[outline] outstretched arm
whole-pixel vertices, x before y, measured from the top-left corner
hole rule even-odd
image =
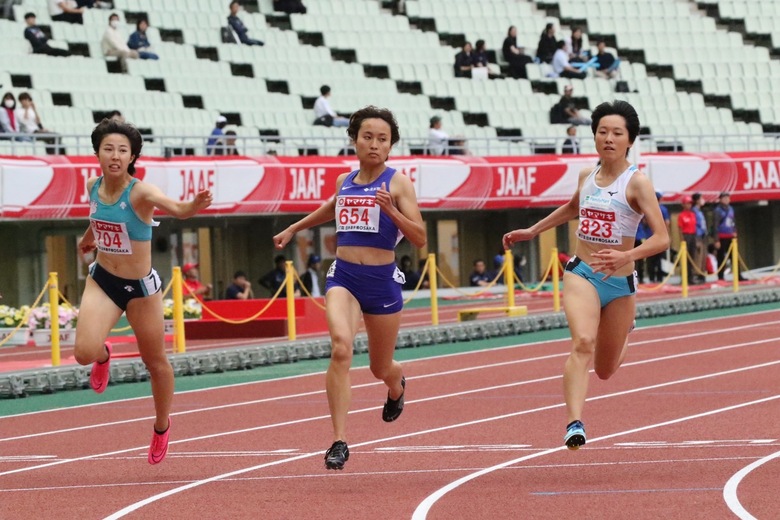
[[[149,218],[156,207],[175,217],[181,219],[185,219],[194,216],[197,212],[210,206],[213,200],[212,194],[209,189],[201,191],[190,201],[177,201],[164,194],[157,186],[146,183],[139,183],[133,191],[138,190],[139,201],[143,206],[143,208],[139,207],[139,215],[143,215],[146,211],[150,211]]]
[[[328,222],[335,219],[335,195],[326,201],[316,210],[302,219],[290,225],[284,230],[273,237],[273,241],[276,249],[283,249],[297,232]],[[343,181],[347,174],[343,174],[338,177],[336,184],[336,194],[340,189]]]

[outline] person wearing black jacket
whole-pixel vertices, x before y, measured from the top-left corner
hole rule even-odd
[[[72,54],[67,50],[52,47],[48,44],[49,38],[36,24],[36,15],[32,12],[25,13],[25,20],[27,27],[24,32],[24,36],[30,43],[35,54],[45,54],[55,56],[69,56]]]

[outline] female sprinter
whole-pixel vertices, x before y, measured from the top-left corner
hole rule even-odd
[[[394,248],[404,235],[418,248],[426,244],[426,231],[417,203],[414,187],[409,178],[387,167],[385,163],[392,147],[400,138],[397,122],[390,110],[369,106],[355,112],[351,117],[347,132],[356,149],[359,165],[358,170],[340,175],[336,182],[335,195],[314,212],[290,226],[274,237],[275,248],[282,249],[297,232],[336,219],[337,245],[336,259],[326,275],[326,312],[332,345],[331,360],[326,376],[326,389],[333,427],[334,441],[324,456],[327,469],[342,469],[350,454],[346,442],[346,421],[351,398],[349,370],[352,361],[353,343],[362,316],[368,336],[370,368],[375,377],[384,381],[389,390],[381,418],[388,423],[397,419],[403,410],[405,383],[400,365],[393,357],[403,304],[402,297],[403,274],[396,268]]]
[[[89,384],[98,393],[102,393],[108,384],[111,344],[105,340],[124,311],[134,332],[142,359],[150,374],[156,417],[151,445],[148,454],[148,462],[156,465],[167,455],[170,421],[169,416],[174,390],[173,372],[164,352],[163,308],[160,278],[151,265],[151,241],[154,211],[156,207],[178,218],[189,218],[212,203],[210,191],[201,191],[191,202],[178,202],[164,195],[159,188],[134,178],[135,164],[142,149],[142,136],[133,125],[105,118],[93,131],[91,139],[103,176],[90,179],[87,184],[90,201],[90,224],[79,244],[80,252],[86,253],[97,249],[96,260],[90,267],[83,296],[76,330],[75,359],[82,365],[93,364]]]
[[[547,230],[579,217],[575,254],[567,264],[564,276],[564,307],[573,342],[572,350],[565,364],[563,382],[569,423],[563,440],[569,449],[577,449],[587,441],[581,418],[587,392],[589,364],[593,361],[595,372],[600,379],[609,379],[620,366],[626,353],[629,333],[633,327],[635,312],[635,296],[637,283],[634,262],[665,250],[669,244],[669,238],[653,186],[648,178],[626,159],[640,128],[639,118],[634,108],[624,101],[601,103],[593,112],[591,125],[600,162],[595,169],[585,169],[580,172],[577,190],[570,201],[528,229],[513,230],[504,236],[503,244],[506,249],[516,242],[529,240]],[[644,214],[653,235],[636,248],[634,239],[639,222]]]

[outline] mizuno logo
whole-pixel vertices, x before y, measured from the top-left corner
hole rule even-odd
[[[618,191],[612,192],[613,191],[608,191],[608,194],[611,196],[613,196],[618,193]]]

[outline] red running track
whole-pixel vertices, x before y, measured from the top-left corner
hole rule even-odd
[[[166,462],[153,468],[146,463],[152,405],[147,398],[0,419],[0,499],[2,518],[281,518],[356,519],[565,518],[571,515],[584,519],[731,518],[740,507],[757,518],[774,518],[780,509],[780,498],[775,491],[780,474],[779,445],[775,419],[780,401],[780,351],[777,344],[778,311],[636,329],[626,363],[608,383],[593,378],[584,417],[590,442],[576,453],[561,448],[565,417],[561,395],[561,372],[569,341],[551,341],[406,362],[408,408],[397,422],[387,425],[379,417],[385,390],[364,367],[353,371],[353,404],[349,423],[351,459],[342,473],[324,470],[321,455],[331,441],[322,374],[177,394],[170,449]]]

